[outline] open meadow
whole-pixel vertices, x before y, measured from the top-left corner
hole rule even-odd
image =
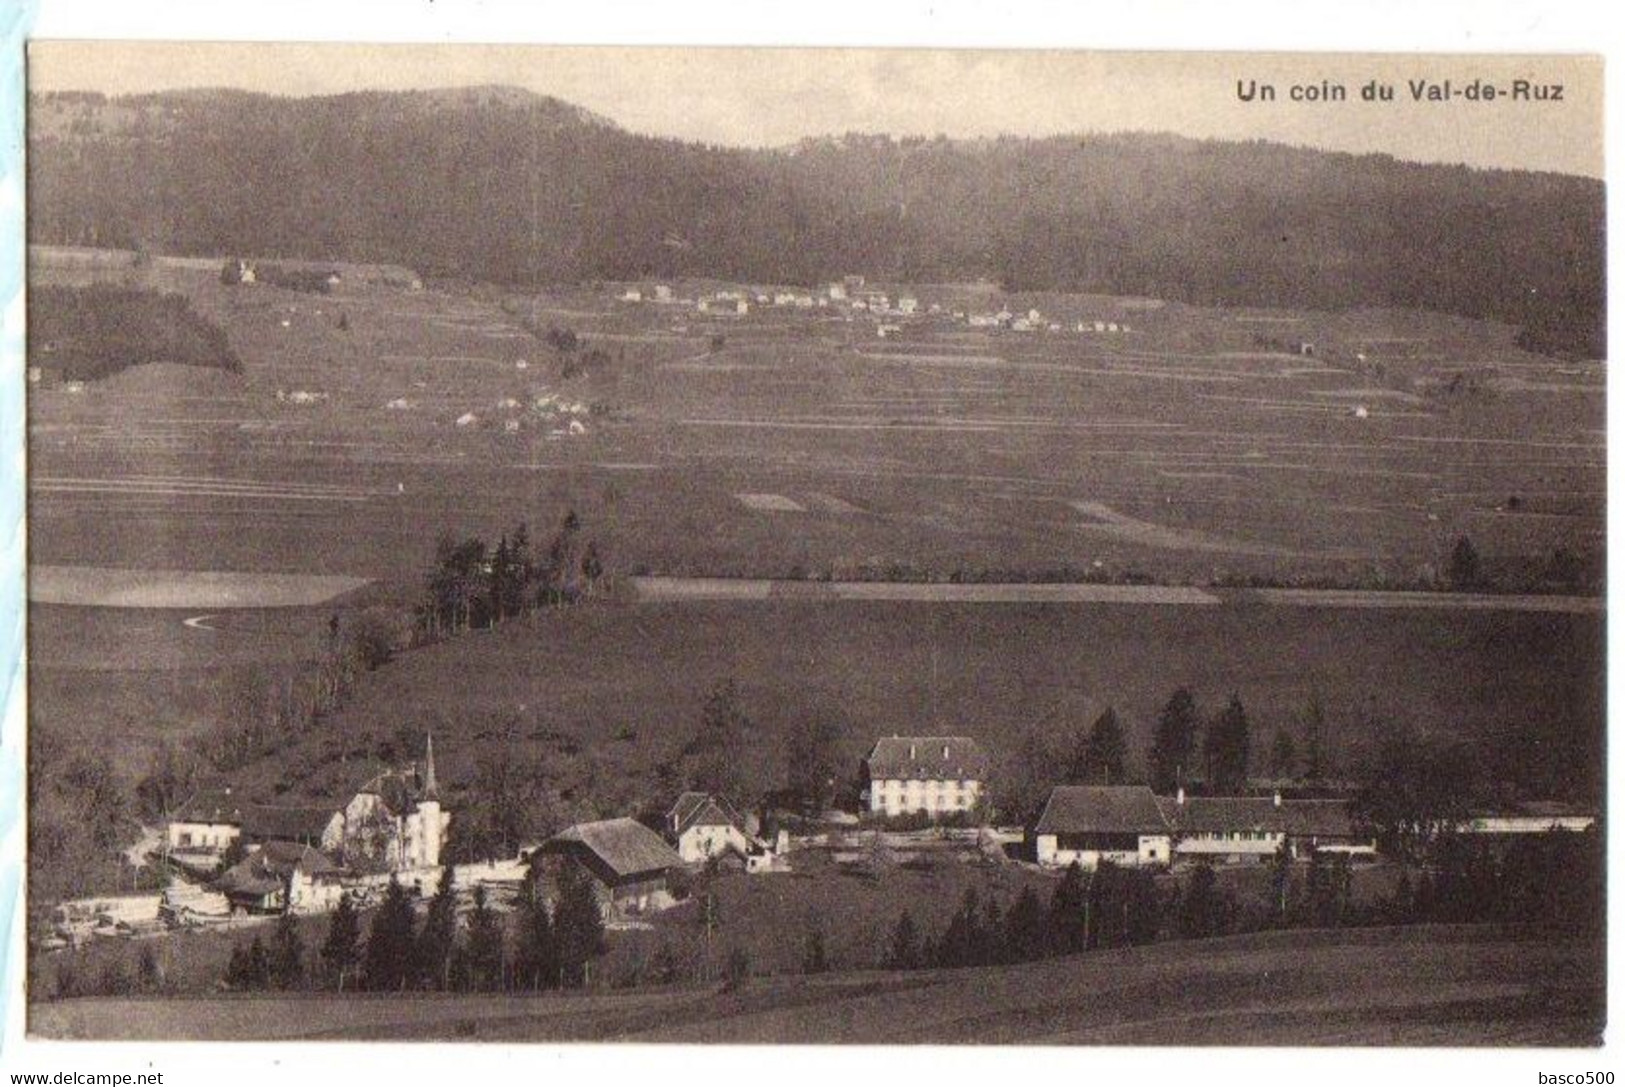
[[[78,999],[32,1005],[29,1028],[39,1035],[58,1038],[277,1039],[716,1042],[850,1043],[1282,1045],[1595,1045],[1603,1026],[1603,956],[1596,942],[1470,926],[1299,931],[1177,942],[1007,967],[751,979],[734,991],[696,985],[565,996],[346,994]]]

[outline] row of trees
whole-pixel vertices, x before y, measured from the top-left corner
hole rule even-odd
[[[1353,867],[1346,855],[1312,851],[1306,865],[1295,865],[1285,844],[1269,862],[1266,900],[1244,900],[1221,882],[1216,868],[1202,863],[1166,892],[1159,891],[1150,873],[1103,863],[1092,873],[1069,867],[1045,906],[1028,886],[1005,911],[993,897],[981,904],[974,889],[967,891],[959,908],[935,938],[925,935],[907,910],[893,927],[883,963],[889,969],[950,968],[1022,962],[1104,948],[1142,945],[1164,937],[1189,939],[1271,929],[1434,923],[1505,923],[1553,926],[1592,935],[1600,934],[1605,916],[1604,859],[1600,835],[1556,832],[1501,843],[1445,832],[1432,843],[1423,865],[1403,867],[1396,883],[1386,893],[1356,895]],[[814,930],[807,936],[803,972],[824,968],[821,932]]]
[[[446,536],[437,543],[435,566],[427,580],[425,599],[416,610],[418,632],[430,640],[468,630],[494,627],[542,607],[573,603],[595,592],[605,575],[605,565],[596,542],[584,536],[580,517],[572,510],[567,513],[548,545],[540,554],[533,554],[527,525],[521,522],[492,548],[479,536],[462,539]]]
[[[974,887],[966,891],[959,908],[934,938],[922,932],[910,911],[903,911],[892,930],[883,965],[890,969],[955,968],[1023,962],[1095,949],[1141,945],[1155,940],[1162,924],[1163,905],[1150,873],[1105,862],[1089,873],[1074,865],[1068,868],[1045,904],[1031,885],[1024,888],[1006,910],[994,896],[982,903]]]
[[[268,946],[259,936],[234,948],[223,980],[229,988],[244,990],[330,987],[339,991],[357,987],[373,991],[531,991],[591,985],[593,961],[607,950],[602,915],[593,884],[574,864],[566,864],[557,871],[555,900],[550,907],[539,868],[526,881],[510,921],[490,904],[483,886],[476,886],[466,919],[459,918],[451,866],[443,867],[441,881],[419,924],[409,893],[392,879],[364,937],[357,905],[347,893],[330,916],[326,937],[313,956],[306,949],[293,914],[283,914]]]

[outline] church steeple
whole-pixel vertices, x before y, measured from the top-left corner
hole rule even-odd
[[[426,752],[422,780],[422,800],[438,801],[438,791],[435,770],[432,737],[432,733],[427,733],[426,738]]]

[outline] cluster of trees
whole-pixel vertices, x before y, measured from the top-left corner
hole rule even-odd
[[[144,769],[121,773],[107,754],[93,749],[72,750],[56,729],[38,728],[30,732],[29,781],[31,899],[43,901],[113,889],[160,885],[165,874],[155,866],[130,868],[118,851],[136,839],[141,827],[160,821],[188,800],[207,779],[237,771],[315,729],[347,703],[361,674],[386,662],[399,644],[400,632],[387,612],[369,610],[331,616],[318,656],[273,674],[257,668],[242,669],[223,681],[218,722],[199,737],[183,744],[161,739]]]
[[[526,881],[511,919],[493,908],[482,886],[475,888],[466,918],[460,917],[448,865],[420,923],[408,891],[392,879],[364,936],[358,909],[347,893],[331,915],[324,941],[311,953],[305,946],[293,915],[283,915],[268,946],[259,936],[234,948],[223,981],[238,990],[320,988],[380,991],[510,991],[578,988],[592,984],[592,964],[606,949],[602,914],[592,882],[575,865],[565,865],[557,871],[555,900],[550,907],[539,868]]]
[[[1239,696],[1234,694],[1220,711],[1204,724],[1191,691],[1182,687],[1173,694],[1157,719],[1149,759],[1149,778],[1153,791],[1168,794],[1201,774],[1210,792],[1221,795],[1234,795],[1246,789],[1251,753],[1251,726]]]
[[[435,276],[522,284],[687,276],[808,285],[850,272],[913,282],[996,280],[1010,290],[1063,290],[1155,296],[1196,303],[1334,308],[1412,306],[1517,324],[1527,347],[1604,357],[1603,185],[1595,179],[1400,162],[1382,155],[1350,156],[1255,142],[1198,141],[1148,134],[958,141],[852,136],[808,141],[793,149],[743,151],[637,136],[544,96],[439,91],[289,99],[231,93],[145,96],[95,104],[38,94],[30,99],[31,240],[41,243],[155,248],[178,253],[248,252],[405,264]],[[1328,253],[1337,256],[1339,275],[1322,274]]]
[[[28,293],[29,363],[66,380],[97,380],[142,363],[164,362],[241,372],[242,364],[221,328],[196,313],[185,298],[176,294],[98,284],[87,287],[44,285],[32,287]]]
[[[967,889],[960,906],[934,938],[922,933],[910,911],[902,912],[891,932],[883,964],[890,969],[955,968],[1022,962],[1104,948],[1141,945],[1155,941],[1162,925],[1163,903],[1150,873],[1104,862],[1089,873],[1074,865],[1068,868],[1045,904],[1032,886],[1026,886],[1006,909],[991,895],[983,904],[974,888]]]
[[[1263,772],[1273,779],[1299,779],[1311,783],[1328,778],[1333,771],[1333,755],[1325,712],[1317,694],[1311,696],[1291,724],[1277,727],[1266,746],[1255,743],[1255,728],[1239,696],[1234,695],[1212,715],[1204,714],[1188,687],[1174,690],[1157,717],[1143,767],[1134,760],[1127,732],[1115,708],[1108,705],[1090,725],[1062,744],[1055,744],[1045,729],[1030,730],[1009,756],[994,783],[994,799],[1001,818],[1033,819],[1054,784],[1147,784],[1157,793],[1170,796],[1181,786],[1200,782],[1205,793],[1234,795],[1247,792],[1250,773]]]
[[[543,553],[533,554],[527,525],[521,522],[492,548],[479,536],[462,539],[443,537],[437,545],[435,566],[428,576],[424,601],[416,609],[418,632],[430,640],[468,630],[495,627],[510,619],[532,614],[538,608],[576,602],[594,593],[605,577],[605,564],[596,541],[585,537],[580,519],[572,509],[566,515]]]

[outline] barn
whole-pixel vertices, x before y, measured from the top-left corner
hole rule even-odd
[[[544,859],[572,861],[592,877],[602,902],[612,914],[628,915],[666,908],[674,903],[670,881],[671,872],[684,866],[682,859],[659,834],[635,820],[626,817],[576,824],[543,843],[538,851]]]

